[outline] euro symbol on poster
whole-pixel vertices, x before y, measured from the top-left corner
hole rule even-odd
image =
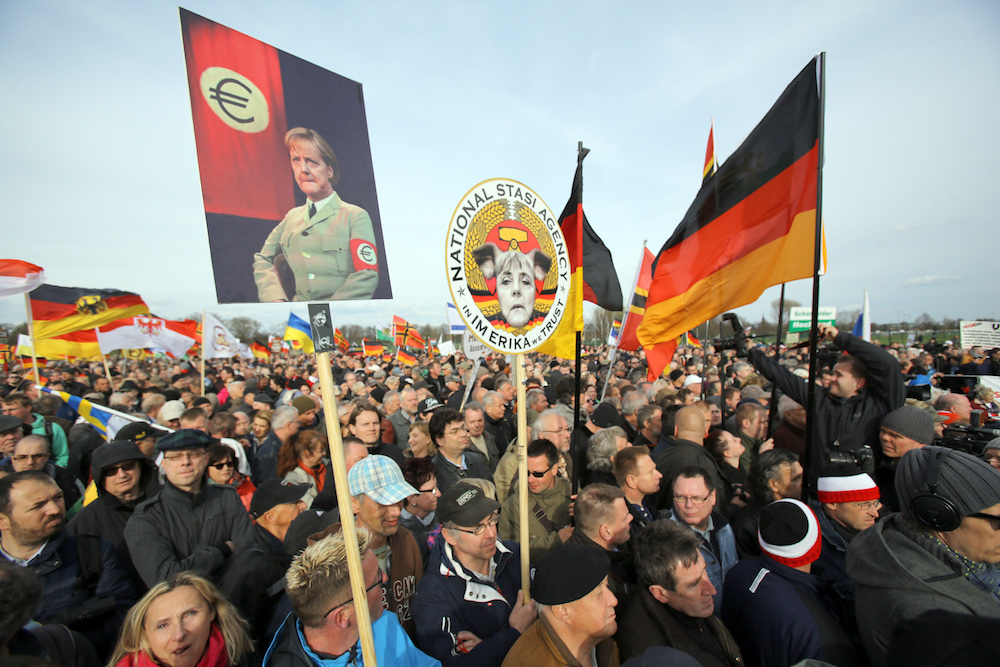
[[[448,283],[458,312],[470,331],[491,349],[507,354],[519,354],[533,350],[551,336],[565,311],[570,289],[570,264],[565,242],[556,215],[535,192],[523,184],[509,179],[497,178],[478,183],[463,196],[450,219],[446,242],[446,266]]]
[[[254,135],[268,128],[270,116],[267,99],[260,90],[250,79],[231,69],[220,67],[208,67],[201,73],[199,84],[204,100],[220,120],[233,129]]]

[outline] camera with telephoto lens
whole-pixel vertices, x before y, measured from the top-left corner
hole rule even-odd
[[[1000,429],[982,427],[983,410],[972,410],[970,425],[956,423],[945,427],[942,437],[935,438],[933,445],[942,446],[968,453],[979,458],[983,457],[988,443],[995,438],[1000,437]]]
[[[729,338],[721,339],[715,342],[715,347],[717,351],[731,349],[736,351],[737,358],[746,358],[748,355],[747,340],[754,337],[747,333],[736,313],[730,312],[722,315],[723,321],[729,321],[733,330],[733,337]]]
[[[843,450],[831,451],[826,454],[827,463],[832,464],[852,464],[870,475],[874,474],[875,465],[873,449],[868,445],[865,445],[855,451]]]

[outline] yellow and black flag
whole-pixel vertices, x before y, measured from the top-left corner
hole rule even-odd
[[[33,336],[35,340],[42,340],[77,331],[92,329],[122,318],[148,314],[150,310],[139,295],[118,290],[63,287],[46,284],[38,287],[30,292],[31,313],[33,322]]]
[[[820,102],[817,79],[817,58],[800,72],[748,138],[706,183],[657,257],[643,321],[637,335],[647,353],[651,377],[658,376],[671,359],[677,345],[677,337],[721,313],[754,302],[768,286],[813,276],[816,227]]]

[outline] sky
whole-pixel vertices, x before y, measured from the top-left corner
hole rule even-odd
[[[394,300],[331,303],[335,324],[387,322],[394,313],[416,322],[443,323],[448,292],[444,256],[447,222],[463,194],[479,181],[501,177],[524,182],[558,212],[570,194],[578,140],[592,151],[584,162],[584,206],[592,226],[610,249],[627,300],[645,239],[654,254],[669,237],[698,191],[709,126],[714,120],[717,157],[724,163],[812,56],[827,52],[823,208],[830,266],[821,284],[821,305],[857,310],[867,288],[874,322],[911,321],[918,316],[1000,320],[991,271],[995,254],[996,172],[986,166],[1000,150],[1000,4],[992,2],[545,2],[288,2],[191,0],[182,7],[363,84],[374,170]],[[51,284],[137,291],[158,316],[180,318],[205,309],[225,317],[248,316],[268,325],[287,320],[286,304],[218,305],[215,297],[176,3],[123,1],[1,0],[0,5],[0,169],[1,255],[41,265]],[[748,322],[771,316],[774,288],[739,311]],[[0,323],[25,320],[23,297],[0,299]],[[789,283],[786,297],[810,303],[811,281]]]

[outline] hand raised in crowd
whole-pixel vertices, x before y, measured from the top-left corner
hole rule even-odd
[[[766,451],[773,449],[775,445],[774,444],[773,438],[768,438],[759,446],[758,450],[758,454],[764,453]]]
[[[537,619],[537,603],[531,599],[526,605],[524,602],[523,590],[519,590],[514,604],[508,620],[510,626],[522,633]]]
[[[818,324],[817,330],[821,337],[831,341],[833,341],[840,331],[835,326],[824,323]]]

